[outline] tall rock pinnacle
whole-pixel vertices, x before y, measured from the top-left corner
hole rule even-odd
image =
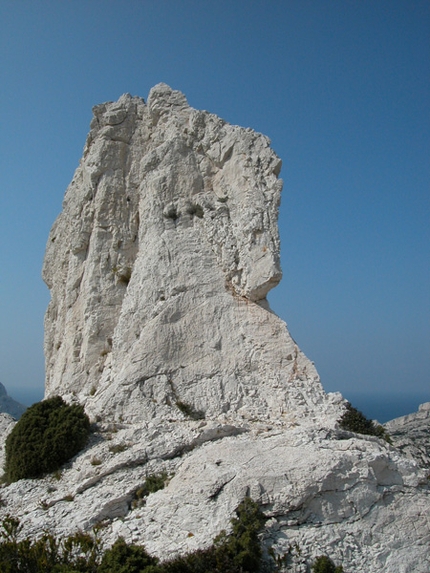
[[[94,414],[110,413],[132,421],[180,415],[177,404],[186,404],[209,415],[236,414],[245,417],[276,418],[320,414],[333,404],[323,391],[312,363],[301,353],[287,331],[285,324],[270,311],[265,296],[281,280],[277,218],[282,184],[278,177],[282,164],[263,135],[229,124],[210,113],[190,108],[183,94],[161,83],[152,89],[147,101],[124,94],[117,102],[96,106],[83,157],[67,191],[61,213],[50,232],[42,276],[52,292],[45,325],[46,394],[74,394]]]
[[[65,195],[63,210],[53,227],[48,242],[43,274],[52,296],[46,315],[46,397],[59,393],[68,401],[79,401],[95,423],[88,445],[56,474],[1,486],[0,520],[11,515],[20,519],[20,536],[35,538],[45,530],[60,538],[96,527],[105,548],[121,537],[163,560],[209,547],[222,530],[228,530],[238,504],[249,495],[268,517],[261,535],[266,570],[308,572],[319,555],[327,555],[347,572],[418,573],[430,571],[429,487],[426,448],[427,405],[417,415],[392,422],[393,446],[380,438],[341,429],[337,422],[345,408],[341,395],[325,393],[312,363],[301,353],[284,324],[269,308],[265,295],[281,280],[277,218],[281,188],[280,161],[263,135],[228,124],[214,115],[190,108],[182,94],[161,83],[150,92],[148,102],[124,94],[117,102],[96,106],[82,160]],[[14,422],[6,414],[0,415],[0,459]],[[141,497],[150,477],[170,476],[161,489]]]

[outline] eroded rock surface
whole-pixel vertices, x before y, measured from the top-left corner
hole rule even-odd
[[[418,412],[397,418],[388,422],[384,425],[391,437],[395,446],[403,452],[408,457],[416,460],[421,466],[430,470],[430,401],[420,405]]]
[[[148,102],[126,95],[117,102],[96,106],[82,161],[65,195],[63,210],[52,229],[47,246],[43,275],[52,295],[45,322],[46,396],[60,394],[66,397],[76,396],[93,416],[113,416],[124,421],[142,421],[158,416],[180,418],[177,402],[185,403],[208,416],[228,414],[250,419],[312,417],[330,413],[338,416],[340,396],[326,396],[313,365],[301,352],[286,329],[286,325],[269,310],[265,295],[281,279],[277,220],[282,182],[278,179],[281,163],[263,135],[229,124],[209,113],[192,109],[182,94],[161,83],[150,91]]]
[[[22,536],[38,536],[44,529],[65,537],[79,529],[91,531],[94,526],[100,526],[98,534],[108,546],[122,535],[127,541],[145,545],[150,553],[164,559],[208,546],[222,529],[228,529],[235,510],[246,494],[258,502],[268,519],[262,538],[268,555],[272,555],[282,571],[308,573],[310,564],[318,555],[328,554],[348,572],[423,573],[429,570],[430,517],[427,472],[384,441],[327,428],[324,419],[319,426],[297,426],[293,428],[254,422],[237,426],[207,420],[175,422],[156,419],[140,424],[101,424],[87,448],[59,473],[37,480],[21,480],[2,489],[0,515],[10,513],[21,518]],[[148,475],[156,475],[165,472],[171,477],[165,488],[141,500],[139,493]]]
[[[190,109],[183,95],[160,83],[151,92],[147,102],[125,95],[117,102],[96,106],[83,158],[65,197],[63,210],[50,233],[43,274],[52,294],[46,317],[46,397],[57,393],[69,400],[79,400],[96,423],[89,445],[59,473],[37,480],[24,480],[2,487],[0,517],[11,514],[21,519],[21,536],[36,536],[47,530],[59,537],[98,526],[98,534],[108,546],[121,535],[129,542],[143,543],[149,552],[163,559],[210,545],[221,529],[228,529],[237,506],[247,494],[257,501],[268,519],[262,536],[268,565],[285,572],[308,573],[315,556],[327,554],[348,573],[429,573],[430,514],[428,470],[420,457],[377,438],[339,430],[337,423],[345,406],[340,394],[326,395],[313,365],[299,350],[283,322],[270,311],[264,296],[280,279],[277,215],[281,185],[278,178],[280,163],[263,135],[228,124],[212,114]],[[164,472],[170,476],[165,488],[142,499],[142,487],[147,477]],[[1,425],[3,441],[15,422],[6,416]],[[427,410],[419,424],[428,424]]]

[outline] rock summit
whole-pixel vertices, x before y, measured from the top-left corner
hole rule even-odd
[[[93,414],[133,422],[158,418],[183,418],[177,404],[184,404],[208,417],[224,415],[249,419],[276,419],[291,423],[297,417],[308,420],[325,415],[337,417],[339,396],[326,396],[313,365],[301,352],[287,331],[286,324],[271,312],[265,296],[281,279],[277,217],[282,183],[278,178],[282,164],[263,135],[229,124],[214,115],[191,108],[181,93],[161,84],[152,89],[147,101],[124,94],[117,102],[96,106],[82,160],[66,193],[62,211],[50,233],[42,276],[52,292],[45,323],[46,395],[75,396]]]

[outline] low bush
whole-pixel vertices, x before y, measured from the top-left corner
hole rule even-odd
[[[265,519],[258,506],[251,498],[246,497],[241,503],[236,511],[238,517],[231,519],[232,531],[228,536],[224,530],[215,538],[213,546],[206,550],[199,550],[164,564],[163,573],[257,573],[260,569],[262,554],[261,545],[258,535],[264,525]]]
[[[168,474],[165,472],[158,474],[152,474],[147,476],[145,481],[143,485],[135,491],[134,498],[132,505],[133,509],[140,507],[146,503],[146,498],[150,493],[154,493],[164,488],[168,479]]]
[[[110,549],[105,552],[103,556],[99,567],[96,573],[147,573],[147,568],[158,563],[158,559],[149,556],[143,547],[131,544],[127,544],[123,538],[119,538]]]
[[[379,437],[385,440],[389,443],[391,443],[391,439],[389,435],[383,427],[366,418],[363,414],[349,403],[347,403],[345,412],[339,421],[340,427],[346,430],[367,435],[371,435]]]
[[[154,493],[164,488],[167,480],[168,480],[168,474],[165,472],[158,474],[152,474],[147,476],[143,486],[145,493],[144,495],[149,495],[150,493]]]
[[[0,572],[5,573],[98,573],[98,569],[100,549],[100,542],[92,536],[82,532],[78,532],[74,535],[70,536],[63,541],[59,541],[50,534],[46,533],[36,540],[25,539],[18,541],[18,534],[20,530],[19,521],[8,515],[2,522],[3,530],[0,534],[2,538],[0,545]]]
[[[343,566],[335,566],[334,562],[326,555],[318,556],[312,566],[312,573],[343,573]]]
[[[227,536],[222,533],[215,539],[215,545],[217,548],[218,556],[225,555],[225,561],[234,566],[232,570],[242,571],[246,571],[250,573],[259,571],[262,554],[261,544],[258,536],[265,522],[265,517],[260,510],[257,504],[250,498],[246,497],[236,511],[238,517],[231,520],[232,526],[232,533]]]
[[[26,478],[36,478],[57,470],[74,456],[86,445],[90,432],[90,422],[81,405],[67,405],[62,398],[57,396],[35,404],[26,410],[7,438],[5,446],[6,457],[5,466],[5,480],[11,482]]]
[[[9,516],[3,520],[0,545],[0,573],[256,573],[260,570],[262,550],[258,535],[265,520],[256,503],[246,497],[237,510],[237,518],[232,519],[232,532],[228,536],[224,531],[216,538],[213,545],[205,550],[200,550],[164,563],[159,563],[157,558],[149,556],[144,547],[126,543],[123,538],[118,539],[111,548],[102,553],[100,541],[96,536],[81,532],[62,540],[57,540],[51,534],[46,534],[36,540],[25,539],[17,541],[20,528],[19,521]]]

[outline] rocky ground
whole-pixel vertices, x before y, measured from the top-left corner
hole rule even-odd
[[[229,521],[242,498],[247,494],[258,502],[268,519],[264,533],[264,543],[269,555],[298,572],[305,572],[307,566],[317,555],[328,554],[347,571],[428,572],[430,531],[428,470],[419,467],[417,462],[378,438],[363,436],[324,426],[286,426],[256,422],[239,424],[217,421],[184,421],[167,423],[159,420],[140,425],[120,424],[98,424],[88,447],[60,472],[39,480],[25,480],[3,487],[1,515],[20,515],[24,535],[39,535],[44,529],[62,537],[80,529],[89,530],[98,525],[103,540],[109,545],[120,535],[129,541],[145,545],[149,552],[164,558],[207,546],[221,530],[229,527]],[[165,488],[144,498],[138,496],[147,476],[163,473],[169,475]],[[419,414],[409,416],[409,428],[413,436],[415,417],[421,422]],[[10,423],[4,414],[3,422]]]

